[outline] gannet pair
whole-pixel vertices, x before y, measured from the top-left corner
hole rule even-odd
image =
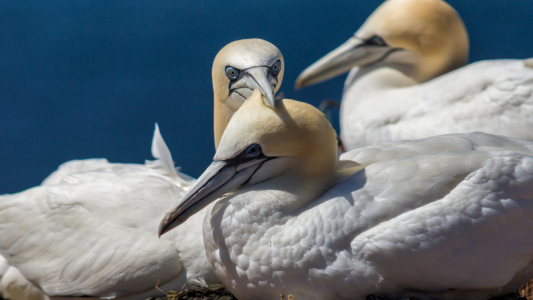
[[[414,296],[418,299],[486,299],[513,291],[533,276],[533,142],[482,133],[452,134],[417,140],[394,142],[362,148],[345,153],[337,160],[335,132],[322,113],[308,104],[290,100],[277,101],[274,109],[265,105],[259,92],[255,92],[234,115],[222,137],[213,162],[162,221],[159,234],[171,233],[171,229],[198,215],[198,211],[209,205],[203,222],[203,233],[207,256],[217,276],[238,299],[279,299],[280,294],[293,295],[295,299],[363,299],[370,294],[385,296],[391,299],[404,299]]]
[[[422,138],[441,134],[480,131],[525,139],[533,141],[533,60],[493,60],[477,62],[466,66],[469,47],[467,32],[461,18],[453,8],[441,0],[388,0],[383,3],[348,41],[307,68],[299,76],[296,82],[297,88],[317,83],[351,70],[345,82],[340,114],[341,136],[345,147],[349,149],[396,140]]]
[[[5,292],[13,299],[33,299],[84,296],[114,299],[144,299],[162,294],[155,286],[165,291],[181,289],[185,283],[207,284],[219,282],[205,256],[201,228],[203,218],[200,214],[170,236],[162,239],[157,238],[157,226],[164,210],[170,206],[187,190],[194,180],[188,176],[174,170],[172,156],[156,127],[151,152],[157,160],[143,165],[109,163],[105,158],[67,162],[45,180],[42,185],[17,194],[0,196],[0,251],[16,274],[18,269],[22,275],[6,278]],[[215,58],[212,69],[215,113],[215,140],[217,144],[233,113],[255,89],[260,89],[269,105],[273,105],[275,95],[281,84],[284,72],[284,62],[281,53],[274,45],[259,39],[236,41],[223,48]],[[28,290],[27,283],[39,286]]]

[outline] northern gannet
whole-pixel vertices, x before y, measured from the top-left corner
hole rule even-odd
[[[175,233],[174,239],[157,239],[156,228],[161,215],[160,210],[166,208],[190,186],[193,181],[190,177],[174,170],[171,156],[156,126],[151,152],[157,160],[144,165],[110,163],[104,159],[72,161],[63,164],[40,185],[20,193],[0,196],[0,253],[30,281],[36,284],[49,298],[84,296],[127,299],[141,299],[162,294],[155,287],[158,282],[162,290],[179,290],[187,281],[202,284],[218,282],[204,256],[197,253],[203,249],[203,240],[199,238],[201,218],[189,221],[183,230]]]
[[[358,149],[345,153],[337,160],[336,133],[322,113],[310,105],[292,100],[277,101],[274,109],[264,105],[257,91],[235,114],[224,133],[212,163],[161,222],[159,233],[164,234],[181,224],[211,202],[205,216],[203,233],[207,256],[217,276],[238,299],[279,299],[280,294],[293,295],[295,299],[363,299],[370,294],[385,296],[392,299],[414,296],[419,299],[486,299],[513,291],[533,276],[533,142],[482,133],[454,134],[409,141],[392,142]]]
[[[163,211],[167,208],[187,190],[194,180],[188,176],[174,170],[172,157],[156,126],[151,151],[157,160],[144,165],[110,163],[104,159],[72,161],[63,164],[39,186],[17,194],[0,196],[0,252],[9,262],[8,276],[0,282],[11,292],[12,299],[28,299],[35,290],[28,287],[34,282],[43,292],[42,297],[84,296],[123,299],[144,299],[161,294],[156,287],[157,282],[162,290],[180,290],[186,282],[204,284],[219,282],[205,256],[201,230],[202,216],[192,219],[171,237],[160,240],[156,236],[157,226]],[[273,105],[275,94],[281,84],[284,71],[284,62],[281,53],[274,45],[259,39],[235,41],[222,49],[214,60],[212,72],[215,107],[215,141],[219,139],[232,115],[256,88],[263,92],[267,105]]]
[[[480,131],[525,139],[533,141],[533,60],[488,60],[467,65],[469,45],[467,32],[461,18],[453,8],[442,0],[387,0],[379,7],[350,39],[303,71],[296,80],[296,88],[315,84],[351,70],[345,82],[340,114],[341,136],[345,147],[349,149],[396,140],[422,138],[441,134]]]
[[[269,42],[259,39],[246,39],[233,42],[225,46],[216,56],[213,64],[212,73],[214,96],[214,125],[215,147],[218,147],[222,135],[230,119],[246,99],[250,97],[254,90],[258,89],[264,96],[265,105],[274,106],[275,96],[281,85],[284,73],[284,60],[282,55],[278,48]]]

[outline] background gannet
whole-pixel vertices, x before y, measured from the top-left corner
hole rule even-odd
[[[467,63],[469,43],[465,26],[456,11],[442,0],[388,0],[383,3],[348,41],[303,71],[295,82],[297,88],[317,83],[351,70],[345,82],[340,115],[341,135],[345,148],[350,149],[388,141],[428,137],[441,134],[477,131],[533,140],[533,68],[521,60],[492,60],[479,62],[463,67]]]
[[[154,285],[159,281],[163,290],[173,289],[178,290],[187,282],[203,284],[218,281],[204,255],[200,227],[201,217],[189,222],[188,228],[176,233],[171,242],[157,240],[154,226],[159,220],[162,209],[170,206],[172,199],[180,196],[189,186],[193,179],[174,170],[172,157],[156,126],[152,147],[153,156],[159,158],[154,162],[147,162],[145,166],[133,164],[113,164],[104,159],[97,159],[67,162],[45,180],[42,185],[17,194],[0,196],[0,254],[5,255],[11,266],[7,277],[0,282],[0,287],[5,287],[11,299],[27,299],[31,296],[47,298],[31,282],[36,283],[48,296],[84,296],[140,299],[159,294]],[[222,49],[214,60],[212,72],[215,104],[215,139],[219,138],[233,113],[251,93],[252,89],[259,89],[265,96],[268,105],[273,105],[275,94],[282,82],[284,68],[283,55],[274,45],[259,39],[248,39],[231,43]]]
[[[161,222],[159,234],[168,232],[211,202],[204,220],[204,239],[207,256],[217,276],[238,299],[275,299],[281,294],[293,294],[295,299],[364,299],[369,293],[392,298],[414,296],[419,299],[486,299],[512,291],[533,276],[533,204],[533,142],[482,133],[452,134],[417,140],[387,143],[346,152],[337,162],[335,133],[323,114],[310,105],[291,100],[278,101],[274,109],[264,105],[259,92],[255,92],[235,114],[224,133],[212,164]]]
[[[270,43],[261,39],[246,39],[233,42],[225,46],[216,56],[213,64],[212,73],[214,96],[214,125],[215,147],[218,147],[222,134],[233,114],[252,93],[254,89],[259,89],[265,97],[266,104],[273,106],[275,95],[281,85],[284,73],[285,63],[282,55],[277,47]]]

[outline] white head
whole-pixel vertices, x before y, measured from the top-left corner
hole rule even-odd
[[[303,182],[312,182],[315,192],[321,192],[333,181],[337,160],[337,143],[335,131],[322,113],[311,105],[292,100],[284,99],[273,108],[264,104],[260,92],[256,91],[235,114],[225,131],[212,163],[175,207],[168,212],[161,223],[159,233],[162,234],[181,224],[188,218],[219,197],[244,185],[251,185],[279,178],[288,179],[296,178]]]
[[[344,73],[357,66],[363,68],[370,66],[374,67],[385,66],[397,69],[418,82],[422,82],[436,77],[466,64],[468,59],[469,42],[465,26],[457,12],[443,0],[388,0],[383,3],[365,22],[357,32],[346,42],[303,71],[298,78],[296,84],[297,88],[317,83]]]
[[[250,97],[255,89],[258,89],[264,97],[265,105],[274,106],[275,93],[280,89],[284,73],[284,60],[282,55],[278,48],[269,42],[259,39],[247,39],[233,42],[225,46],[217,55],[213,63],[212,76],[214,94],[215,124],[215,144],[217,148],[222,134],[225,129],[234,112],[238,110],[245,100]]]

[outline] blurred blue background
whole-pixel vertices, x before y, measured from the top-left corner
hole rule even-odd
[[[38,184],[60,164],[68,160],[105,157],[112,162],[143,163],[145,159],[151,159],[150,146],[155,122],[157,122],[177,164],[189,175],[197,177],[210,162],[214,152],[212,110],[211,64],[218,51],[229,42],[245,38],[262,38],[276,45],[284,55],[286,67],[282,90],[288,98],[309,102],[317,106],[321,100],[328,98],[340,100],[345,75],[328,82],[298,91],[293,90],[295,78],[307,66],[349,38],[381,1],[333,1],[297,0],[243,1],[144,1],[139,0],[103,1],[12,0],[0,3],[0,194],[18,192]],[[501,58],[533,58],[533,1],[517,0],[454,0],[449,2],[461,15],[469,32],[471,44],[470,61]]]

